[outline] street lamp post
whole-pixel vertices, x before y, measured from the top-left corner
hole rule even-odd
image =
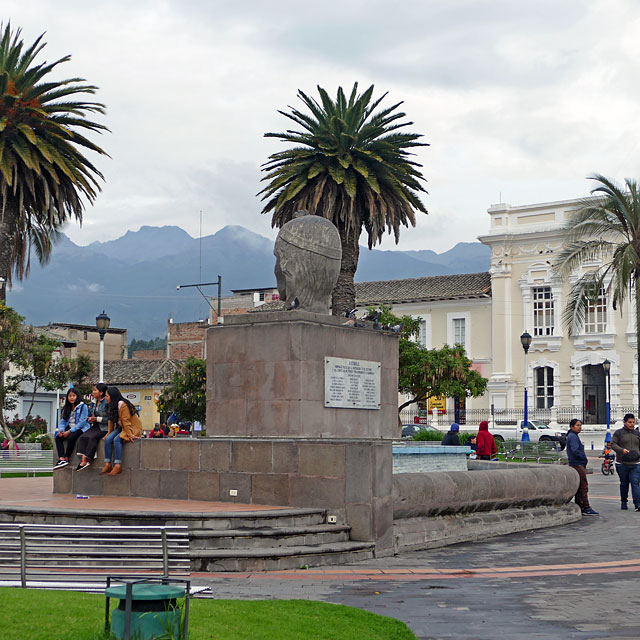
[[[99,382],[104,382],[104,337],[110,325],[110,319],[103,309],[103,312],[96,317],[96,325],[100,336],[99,369]]]
[[[606,359],[602,364],[603,369],[606,376],[606,422],[607,430],[605,438],[605,443],[609,443],[611,441],[610,424],[610,371],[611,365],[610,360]]]
[[[532,336],[526,331],[519,337],[524,351],[524,378],[523,382],[524,386],[524,427],[528,428],[528,393],[527,384],[528,362],[528,353],[532,340]]]

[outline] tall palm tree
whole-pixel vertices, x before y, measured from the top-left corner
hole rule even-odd
[[[40,35],[30,47],[25,47],[20,29],[13,31],[8,23],[4,28],[0,27],[0,301],[6,300],[6,284],[10,283],[14,273],[20,280],[28,273],[32,249],[42,264],[48,260],[53,243],[62,225],[73,217],[81,223],[84,206],[83,198],[91,204],[100,189],[99,179],[103,179],[102,173],[81,153],[82,148],[106,155],[103,150],[83,135],[84,130],[101,133],[106,127],[88,119],[87,115],[93,113],[104,114],[104,105],[84,100],[77,96],[96,93],[97,88],[80,78],[61,80],[50,79],[51,72],[59,65],[70,60],[70,55],[51,63],[36,63],[35,59],[45,46]]]
[[[587,200],[572,214],[569,223],[570,230],[567,243],[556,259],[556,268],[562,276],[568,277],[584,264],[600,264],[598,268],[586,270],[572,288],[563,315],[563,321],[570,335],[575,335],[584,326],[587,315],[603,289],[615,309],[626,301],[635,305],[638,379],[638,395],[640,399],[640,186],[636,180],[626,179],[622,187],[602,175],[596,174],[590,177],[599,184],[591,193],[596,197]]]
[[[369,249],[381,240],[385,229],[399,240],[400,225],[415,226],[415,210],[428,213],[417,195],[425,190],[420,181],[425,179],[418,168],[422,166],[409,158],[413,155],[408,149],[428,145],[417,141],[422,135],[397,131],[413,123],[398,121],[406,115],[396,110],[402,102],[375,112],[387,93],[372,101],[373,85],[360,95],[355,82],[348,100],[340,86],[335,102],[319,85],[320,103],[300,90],[298,95],[310,113],[305,113],[289,106],[290,112],[278,111],[300,126],[303,130],[264,134],[296,146],[270,155],[263,167],[268,185],[260,191],[266,201],[262,213],[272,212],[272,226],[282,227],[299,208],[324,217],[336,224],[342,241],[342,260],[340,276],[332,295],[333,315],[339,315],[355,306],[354,278],[359,258],[359,238],[364,227],[368,235]]]

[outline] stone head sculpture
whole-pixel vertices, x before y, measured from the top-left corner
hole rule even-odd
[[[341,242],[337,229],[330,221],[320,216],[310,215],[305,209],[295,213],[293,219],[282,226],[275,241],[274,254],[276,258],[275,272],[280,298],[283,302],[287,302],[293,307],[316,313],[329,314],[331,293],[337,281],[340,269],[342,255]]]

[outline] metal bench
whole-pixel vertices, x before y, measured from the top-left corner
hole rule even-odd
[[[0,523],[0,586],[41,586],[67,588],[71,585],[86,585],[102,588],[108,575],[132,578],[159,576],[189,576],[190,570],[188,526],[89,526]]]
[[[507,440],[504,444],[504,449],[507,461],[536,462],[548,462],[552,463],[560,461],[565,456],[558,449],[557,443],[552,441],[532,442],[524,442],[513,440]]]
[[[37,472],[51,472],[53,468],[54,450],[39,450],[21,449],[17,451],[13,450],[4,450],[0,451],[0,478],[3,474],[12,473],[22,473],[31,474],[35,477]]]

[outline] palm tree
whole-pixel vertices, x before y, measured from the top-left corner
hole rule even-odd
[[[52,246],[63,224],[73,218],[81,223],[84,206],[83,197],[91,204],[100,189],[99,178],[103,179],[102,173],[81,153],[81,147],[105,155],[103,150],[84,136],[82,131],[101,132],[107,128],[86,118],[88,113],[104,114],[104,105],[78,98],[82,94],[95,94],[97,87],[84,84],[84,79],[51,80],[49,75],[59,65],[69,60],[68,55],[52,63],[36,63],[35,59],[45,46],[42,35],[26,49],[19,29],[13,32],[9,23],[4,30],[0,25],[0,248],[0,301],[6,300],[6,284],[11,282],[13,273],[20,279],[28,274],[32,249],[43,264],[49,259]]]
[[[302,131],[287,130],[283,133],[266,133],[264,137],[273,137],[296,146],[273,154],[263,166],[268,184],[260,193],[266,201],[262,213],[272,212],[272,227],[282,227],[299,208],[324,217],[336,224],[342,241],[342,260],[340,276],[332,295],[333,315],[339,315],[355,306],[354,275],[358,265],[360,235],[364,226],[368,236],[369,249],[381,240],[385,229],[399,240],[400,225],[415,226],[415,209],[427,213],[418,196],[419,192],[426,192],[420,181],[424,179],[419,169],[421,165],[410,159],[410,148],[427,145],[417,141],[422,135],[397,131],[413,123],[398,121],[406,115],[396,110],[402,102],[375,112],[386,94],[372,101],[373,85],[361,94],[356,93],[359,85],[355,83],[348,100],[340,86],[335,102],[319,85],[320,103],[300,90],[297,94],[311,114],[289,107],[290,112],[278,111],[301,127]]]
[[[595,262],[601,266],[586,271],[573,286],[563,313],[563,323],[567,327],[569,335],[576,335],[584,325],[587,315],[592,309],[603,289],[615,309],[626,301],[635,305],[638,379],[638,395],[640,399],[640,186],[636,180],[626,179],[623,186],[618,185],[600,174],[589,177],[600,185],[590,192],[596,197],[584,201],[570,217],[568,241],[556,259],[556,268],[561,275],[568,277],[582,265]]]

